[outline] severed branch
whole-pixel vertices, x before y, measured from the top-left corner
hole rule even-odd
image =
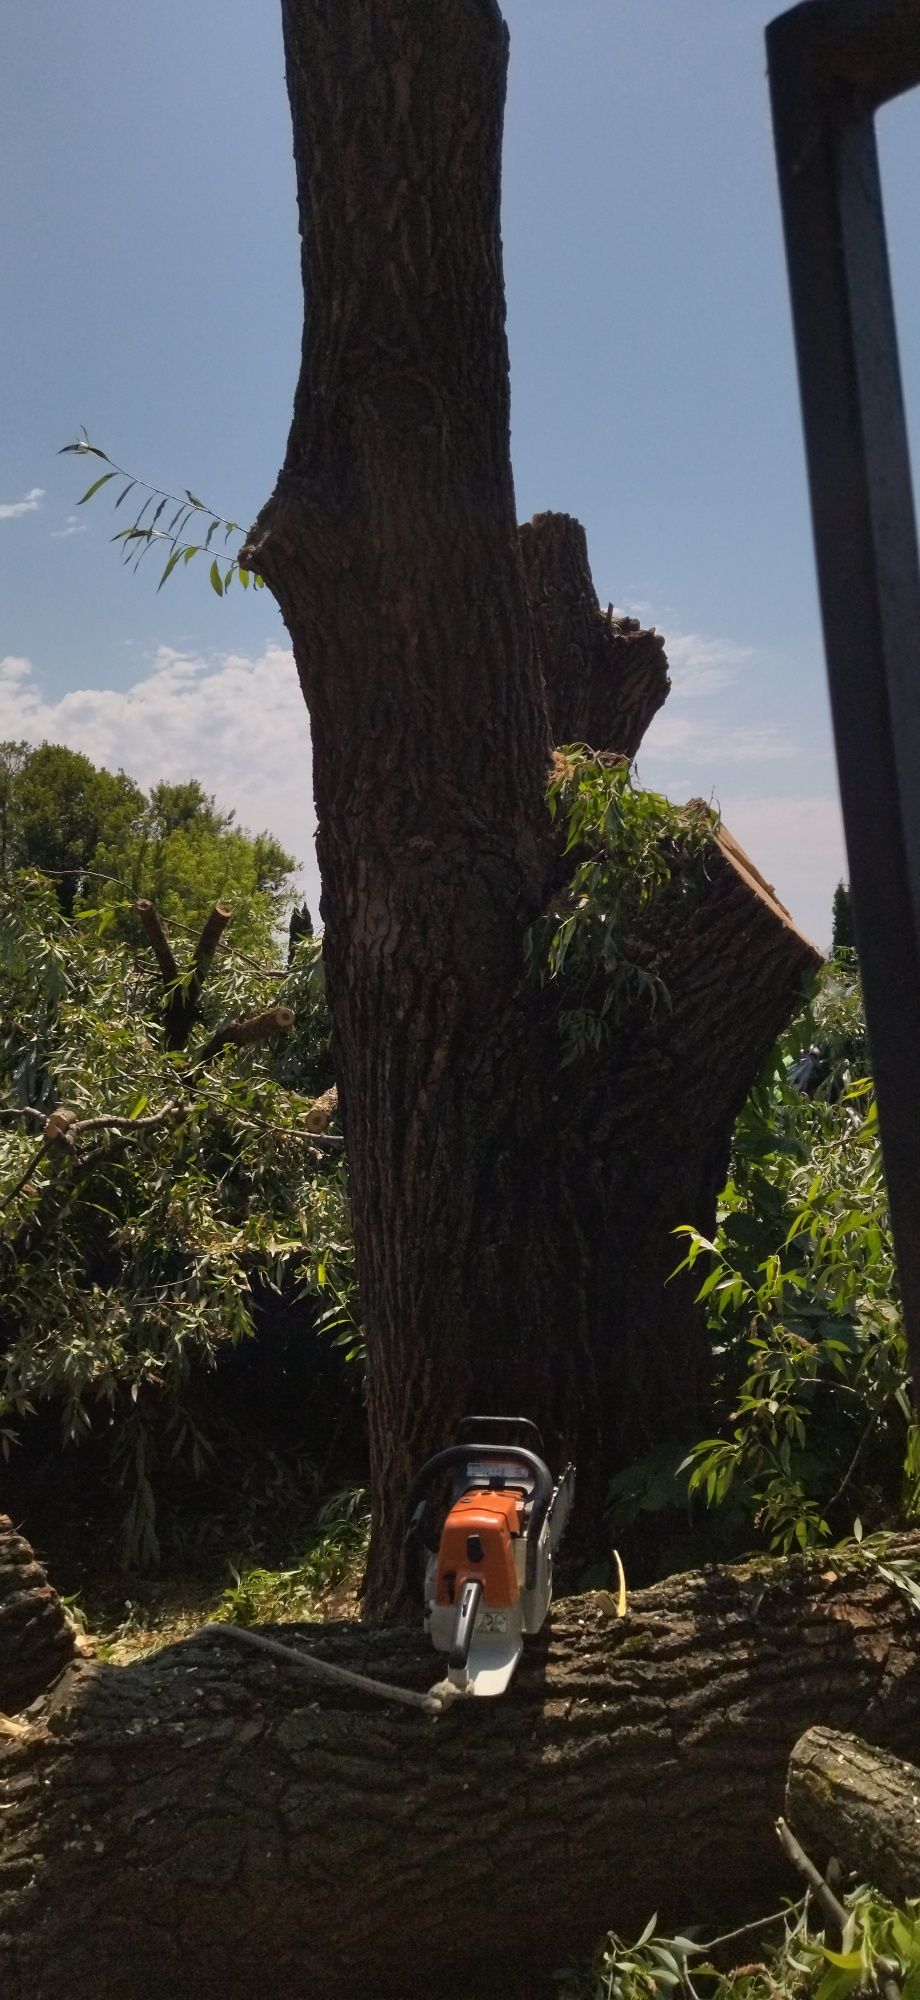
[[[197,1061],[203,1064],[227,1046],[243,1047],[290,1031],[295,1017],[292,1009],[283,1004],[262,1013],[242,1019],[232,1018],[221,1024],[197,1054]]]
[[[156,958],[165,986],[170,987],[177,985],[180,979],[179,969],[160,917],[153,903],[147,899],[138,899],[133,906]]]
[[[789,1859],[808,1883],[825,1917],[842,1938],[847,1922],[848,1913],[814,1863],[791,1831],[784,1818],[780,1817],[776,1822],[776,1832],[784,1851]]]
[[[632,761],[655,713],[666,700],[670,686],[663,638],[653,630],[642,629],[637,620],[601,610],[591,574],[584,527],[572,517],[558,513],[542,513],[520,528],[519,535],[543,676],[548,717],[554,743],[583,742],[595,750],[619,752]]]
[[[147,899],[137,899],[134,907],[157,961],[167,992],[165,1014],[166,1045],[169,1050],[179,1050],[185,1046],[196,1018],[199,998],[221,937],[232,916],[231,908],[223,904],[215,904],[203,926],[193,950],[191,962],[184,975],[180,971],[159,914],[152,902]]]
[[[215,904],[206,921],[194,948],[191,965],[182,983],[171,997],[167,1014],[166,1046],[172,1050],[180,1049],[185,1046],[197,1016],[198,1001],[220,939],[232,915],[230,908],[222,904]]]

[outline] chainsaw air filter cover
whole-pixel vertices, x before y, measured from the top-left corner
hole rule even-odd
[[[570,1509],[575,1475],[570,1465],[556,1485],[538,1451],[512,1441],[523,1432],[543,1450],[537,1429],[526,1419],[474,1418],[462,1424],[459,1443],[439,1453],[423,1467],[410,1489],[407,1546],[409,1573],[423,1601],[426,1628],[436,1649],[447,1654],[448,1680],[458,1691],[486,1697],[504,1692],[522,1651],[524,1635],[540,1630],[551,1603],[553,1556]],[[440,1534],[432,1538],[432,1492],[448,1484],[448,1498],[440,1507]],[[463,1438],[473,1428],[498,1434],[495,1442]]]

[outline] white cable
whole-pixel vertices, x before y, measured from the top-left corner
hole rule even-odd
[[[386,1700],[414,1708],[433,1716],[441,1714],[450,1700],[461,1693],[444,1680],[427,1693],[388,1684],[343,1668],[299,1649],[261,1636],[246,1628],[227,1623],[211,1623],[202,1626],[199,1636],[210,1635],[223,1638],[229,1636],[313,1675],[335,1681]]]

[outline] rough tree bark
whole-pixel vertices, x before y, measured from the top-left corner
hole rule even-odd
[[[821,1725],[809,1730],[795,1747],[790,1760],[786,1794],[786,1816],[797,1836],[822,1869],[831,1856],[896,1902],[920,1895],[920,1768],[851,1735]],[[920,1749],[919,1731],[906,1744],[915,1755]]]
[[[45,1690],[56,1674],[73,1658],[77,1633],[58,1595],[50,1585],[28,1542],[17,1532],[8,1516],[0,1514],[0,1714],[14,1713]]]
[[[509,452],[509,399],[499,225],[500,147],[508,36],[494,0],[282,0],[307,307],[301,370],[285,464],[244,554],[275,593],[290,633],[312,724],[324,943],[368,1355],[368,1406],[375,1516],[368,1576],[369,1610],[379,1614],[399,1597],[403,1494],[418,1463],[446,1440],[466,1407],[519,1407],[541,1423],[551,1452],[574,1449],[599,1482],[625,1448],[633,1455],[690,1404],[706,1375],[707,1349],[687,1287],[669,1287],[677,1222],[710,1226],[734,1116],[817,956],[722,848],[695,912],[665,898],[647,946],[674,998],[671,1016],[626,1022],[610,1063],[563,1068],[550,998],[524,977],[524,935],[559,883],[559,854],[543,800],[552,740],[596,733],[595,748],[632,751],[668,686],[661,642],[600,614],[578,525],[542,516],[518,538]]]
[[[225,1638],[190,1640],[127,1668],[82,1665],[68,1671],[44,1705],[30,1712],[30,1733],[0,1749],[0,1988],[6,2000],[233,2000],[431,1996],[444,2000],[549,2000],[553,1968],[590,1951],[608,1926],[634,1933],[657,1907],[662,1925],[725,1924],[768,1912],[792,1886],[773,1833],[792,1745],[814,1721],[863,1732],[901,1753],[920,1741],[920,1627],[908,1604],[869,1568],[834,1556],[707,1570],[635,1595],[626,1621],[607,1623],[590,1596],[558,1605],[549,1628],[529,1646],[511,1692],[502,1701],[465,1703],[436,1720],[305,1679]],[[275,1635],[382,1678],[424,1688],[438,1669],[419,1634],[384,1628],[283,1628]]]

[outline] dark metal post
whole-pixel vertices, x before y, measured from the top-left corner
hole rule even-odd
[[[808,0],[772,22],[767,32],[768,61],[828,673],[855,918],[878,1095],[879,1116],[915,1393],[920,1394],[920,566],[873,116],[882,101],[920,83],[920,0]]]

